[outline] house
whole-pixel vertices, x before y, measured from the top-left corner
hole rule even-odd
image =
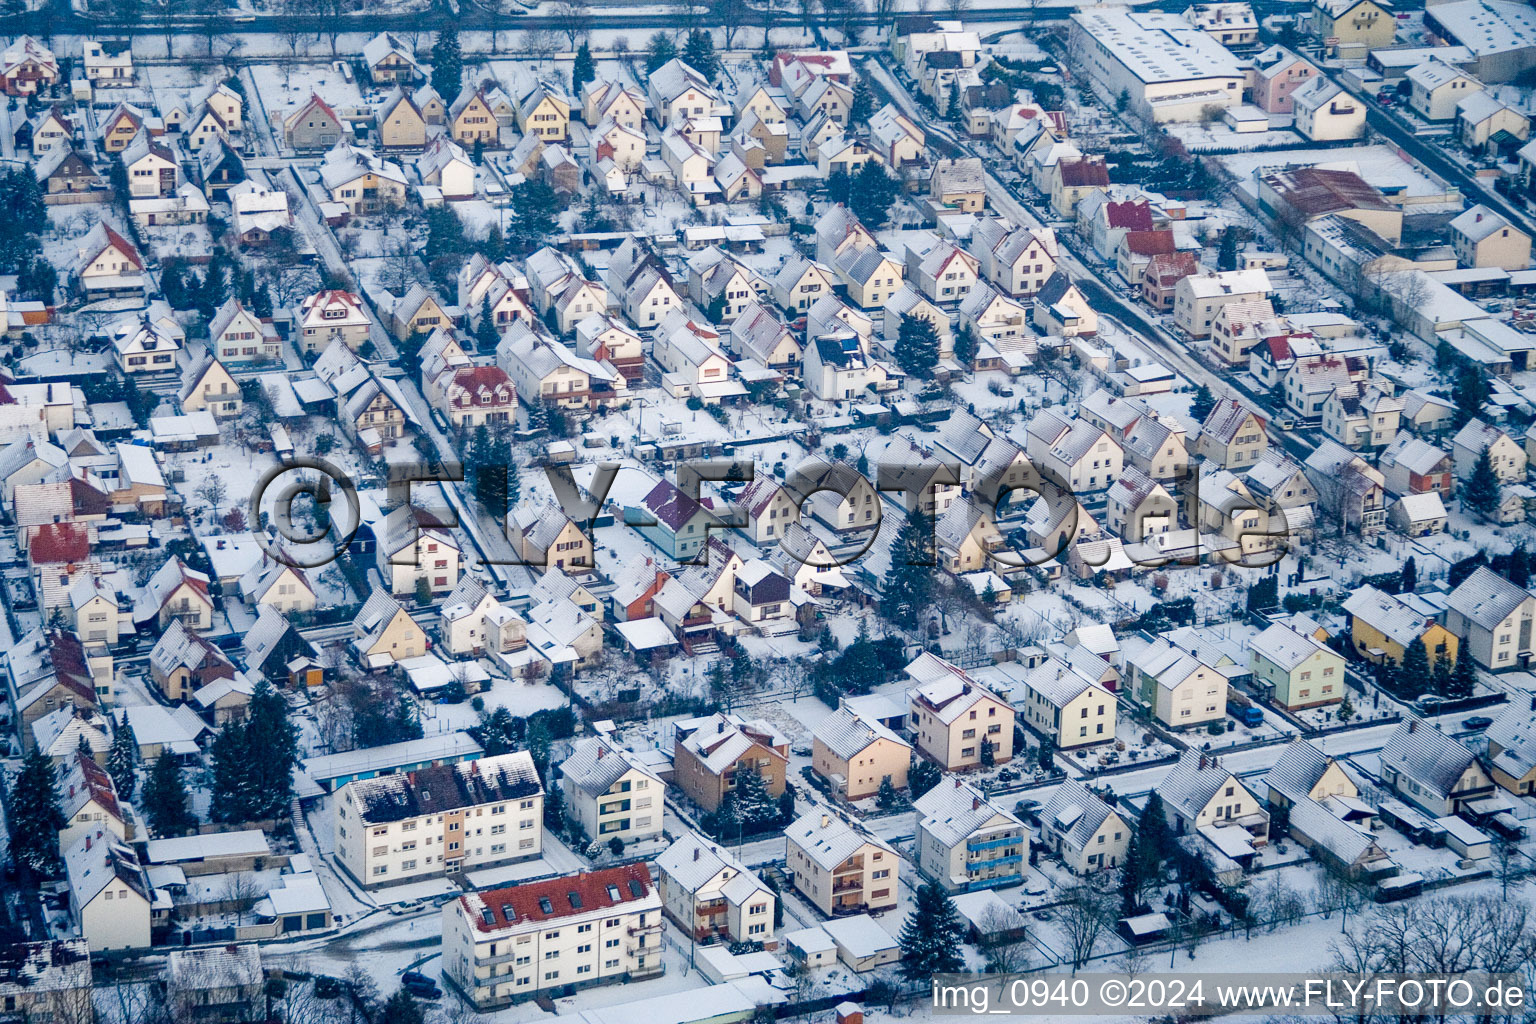
[[[61,856],[88,832],[104,829],[118,840],[125,842],[133,838],[131,813],[126,816],[111,775],[90,756],[77,751],[58,775],[57,784],[59,808],[67,824],[57,833]]]
[[[48,108],[27,122],[24,130],[30,132],[30,148],[33,159],[38,160],[45,153],[56,146],[68,148],[75,142],[75,131],[73,118],[57,105]],[[24,134],[19,130],[18,139]]]
[[[1495,784],[1480,759],[1471,751],[1427,722],[1410,717],[1398,726],[1378,755],[1381,781],[1411,804],[1433,817],[1459,814],[1467,804],[1488,796]]]
[[[369,337],[372,322],[361,299],[355,293],[339,290],[323,290],[307,296],[296,310],[299,332],[296,341],[301,353],[317,354],[325,350],[334,341],[342,341],[349,349],[356,351]]]
[[[1526,479],[1527,463],[1526,451],[1503,429],[1476,417],[1467,422],[1452,440],[1452,453],[1456,478],[1464,482],[1470,479],[1483,454],[1487,454],[1492,467],[1500,482],[1506,484],[1520,483]]]
[[[331,107],[316,93],[312,93],[310,98],[283,122],[283,132],[286,145],[295,151],[304,152],[330,151],[350,136],[349,130]]]
[[[863,718],[845,705],[823,720],[813,732],[812,755],[813,770],[826,781],[837,798],[852,802],[876,796],[887,782],[897,791],[906,789],[912,746],[878,722]]]
[[[446,593],[455,588],[462,570],[460,545],[448,530],[453,524],[414,504],[406,504],[388,514],[385,519],[382,542],[379,547],[379,569],[389,585],[391,594]]]
[[[588,316],[576,323],[576,355],[595,364],[610,364],[627,380],[636,380],[643,376],[644,368],[643,339],[620,318],[605,313]]]
[[[560,765],[561,785],[568,814],[596,841],[607,842],[617,839],[626,844],[654,840],[662,834],[664,783],[644,761],[606,736],[582,738],[573,745],[571,755]]]
[[[131,40],[103,40],[87,39],[82,41],[82,62],[86,79],[94,88],[127,87],[133,85],[134,79]]]
[[[103,826],[83,834],[63,855],[69,897],[69,914],[79,934],[93,953],[148,948],[151,944],[152,905],[164,897],[150,885],[147,873],[130,847]]]
[[[376,213],[384,208],[400,206],[406,201],[406,177],[398,164],[384,159],[374,152],[341,142],[326,151],[319,170],[321,183],[332,201],[344,205],[349,215],[364,215]]]
[[[195,171],[198,184],[207,196],[216,197],[227,193],[230,188],[246,179],[244,160],[241,155],[224,135],[216,135],[205,143],[196,153]]]
[[[889,301],[904,285],[904,267],[897,259],[882,250],[872,248],[846,248],[834,261],[834,267],[846,290],[850,301],[865,310],[883,309]]]
[[[119,157],[125,169],[130,198],[160,198],[172,196],[180,183],[180,166],[170,148],[158,142],[146,131],[141,131]]]
[[[523,403],[531,407],[543,404],[570,410],[583,410],[621,400],[627,387],[624,377],[613,364],[579,356],[564,344],[537,333],[519,321],[505,333],[497,349],[497,362],[512,380]]]
[[[1272,810],[1284,812],[1289,834],[1334,869],[1359,879],[1394,873],[1397,867],[1384,854],[1372,831],[1377,825],[1375,808],[1361,800],[1358,787],[1333,758],[1325,755],[1309,741],[1297,740],[1289,744],[1264,779],[1268,792],[1267,801]]]
[[[951,893],[1010,886],[1023,882],[1031,832],[1018,817],[992,804],[980,791],[956,778],[941,781],[913,803],[917,816],[916,851],[919,872]]]
[[[76,290],[88,301],[142,296],[144,292],[144,264],[136,248],[103,221],[99,221],[76,247],[76,258],[70,270]],[[161,367],[158,360],[137,362],[123,357],[139,353],[124,353],[120,346],[118,353],[119,363],[126,372],[136,372],[152,368],[171,368],[174,364],[173,354]]]
[[[153,621],[160,630],[167,629],[173,620],[180,620],[185,627],[194,630],[206,630],[211,627],[213,607],[208,588],[209,577],[188,567],[179,555],[165,562],[151,577],[144,587],[134,612],[135,622]]]
[[[629,129],[638,130],[644,118],[647,97],[636,89],[614,82],[593,81],[584,84],[582,91],[583,120],[594,129],[606,120],[610,120]]]
[[[1511,793],[1530,794],[1536,786],[1536,697],[1529,701],[1517,701],[1504,710],[1486,731],[1488,771],[1494,782]],[[88,759],[81,759],[82,764],[89,764]]]
[[[397,661],[420,657],[426,653],[428,642],[427,635],[394,598],[382,590],[374,590],[352,621],[354,639],[351,646],[362,664],[370,668],[386,667]]]
[[[1035,465],[1055,482],[1073,492],[1083,494],[1105,490],[1120,476],[1123,465],[1123,448],[1101,429],[1085,419],[1066,420],[1051,410],[1043,410],[1030,421],[1027,429],[1026,450]]]
[[[1500,214],[1480,203],[1469,208],[1451,221],[1449,225],[1452,243],[1459,261],[1466,266],[1478,268],[1496,267],[1508,271],[1524,270],[1530,267],[1531,238],[1527,233],[1515,226]]]
[[[1052,795],[1037,815],[1040,823],[1039,839],[1049,849],[1074,873],[1080,875],[1117,867],[1124,860],[1132,828],[1121,814],[1077,779],[1067,779]]]
[[[257,317],[232,295],[217,311],[208,328],[213,353],[220,362],[229,365],[276,362],[280,354],[279,338],[272,324]]]
[[[659,887],[664,913],[695,942],[722,941],[772,943],[776,894],[733,854],[687,830],[656,861]]]
[[[285,614],[309,615],[315,611],[318,599],[315,590],[303,568],[265,555],[253,564],[242,577],[239,583],[239,595],[252,608],[269,604]]]
[[[1270,686],[1275,701],[1290,711],[1337,702],[1343,699],[1345,688],[1345,665],[1343,657],[1310,634],[1300,632],[1287,623],[1274,623],[1253,638],[1249,645],[1250,667],[1256,682]]]
[[[1109,189],[1108,168],[1101,157],[1075,159],[1062,159],[1055,164],[1048,176],[1048,191],[1052,207],[1060,218],[1075,221],[1078,204],[1090,194]]]
[[[1454,464],[1451,455],[1442,449],[1402,432],[1381,454],[1379,463],[1388,491],[1400,495],[1434,492],[1448,498],[1454,491]]]
[[[218,947],[174,950],[167,956],[166,1000],[178,1012],[207,1021],[244,1021],[256,1019],[264,1008],[267,978],[262,962],[260,946],[254,943]]]
[[[929,178],[929,191],[933,201],[964,213],[980,213],[986,205],[985,175],[979,158],[959,158],[954,160],[942,159],[936,161]]]
[[[599,123],[589,135],[591,157],[595,162],[610,158],[622,171],[631,172],[641,167],[645,157],[647,141],[642,128],[608,119]]]
[[[1293,112],[1292,94],[1319,75],[1316,66],[1283,46],[1270,46],[1253,58],[1251,93],[1254,104],[1268,114],[1287,114]]]
[[[500,127],[489,97],[484,86],[466,83],[458,96],[447,109],[446,120],[451,140],[463,146],[473,146],[478,143],[482,148],[495,148],[499,146]]]
[[[979,281],[979,261],[968,252],[951,242],[941,240],[922,252],[908,248],[906,260],[908,278],[916,289],[933,302],[942,306],[952,307],[969,294]]]
[[[1404,403],[1392,394],[1393,385],[1385,380],[1368,379],[1339,385],[1326,399],[1323,406],[1323,428],[1326,435],[1344,446],[1360,450],[1373,450],[1385,447],[1396,439]]]
[[[1013,756],[1014,709],[999,696],[958,668],[926,652],[906,668],[906,672],[919,683],[911,692],[912,728],[916,749],[949,772],[1008,762]]]
[[[210,411],[217,419],[238,416],[242,407],[242,398],[238,384],[223,365],[212,354],[205,354],[198,363],[189,365],[182,375],[182,384],[177,398],[183,413]]]
[[[1440,495],[1434,492],[1402,496],[1388,508],[1387,521],[1396,530],[1406,536],[1416,538],[1443,532],[1448,525],[1448,513]]]
[[[151,650],[149,660],[150,676],[167,700],[185,702],[190,700],[194,691],[219,679],[233,678],[237,670],[222,650],[203,637],[185,627],[179,619],[173,620]]]
[[[1267,844],[1270,814],[1247,786],[1219,762],[1221,758],[1187,749],[1169,774],[1153,789],[1162,799],[1172,832],[1178,836],[1200,834],[1228,856],[1242,863],[1252,858],[1257,848]]]
[[[1474,77],[1438,59],[1432,59],[1409,70],[1404,78],[1409,85],[1408,106],[1427,121],[1446,121],[1455,118],[1459,102],[1473,92],[1483,90],[1483,84]]]
[[[832,294],[838,282],[837,276],[830,267],[802,256],[795,256],[786,261],[772,281],[772,290],[774,299],[780,307],[791,314],[806,312],[821,297]]]
[[[1457,136],[1466,148],[1493,156],[1515,149],[1530,137],[1530,119],[1527,113],[1496,97],[1487,90],[1476,90],[1461,98],[1456,106]]]
[[[784,792],[787,771],[788,741],[765,721],[744,719],[734,714],[723,712],[676,723],[674,747],[674,782],[690,800],[706,812],[715,812],[736,787],[738,773],[751,772],[761,778],[769,794],[776,799]]]
[[[1343,141],[1362,137],[1365,131],[1366,111],[1364,104],[1325,76],[1315,76],[1291,93],[1295,129],[1302,136],[1314,142]]]
[[[59,82],[60,70],[55,54],[39,40],[29,35],[21,35],[0,53],[0,91],[9,96],[28,97],[53,88]]]
[[[828,809],[814,807],[786,829],[786,865],[794,871],[793,882],[799,893],[826,916],[888,909],[897,905],[899,856],[887,842]]]
[[[541,82],[534,87],[518,106],[516,116],[518,129],[525,135],[534,135],[548,142],[563,142],[567,140],[571,102],[561,91],[549,84]]]
[[[669,482],[662,479],[648,492],[635,512],[640,521],[631,523],[639,533],[672,559],[687,561],[703,549],[709,526],[718,524],[718,519],[698,502]]]
[[[1062,749],[1114,741],[1116,732],[1116,706],[1114,696],[1105,684],[1107,664],[1095,656],[1088,658],[1069,653],[1059,658],[1050,657],[1020,675],[1010,674],[1018,681],[1011,695],[1025,723]]]
[[[459,368],[443,372],[447,378],[439,406],[453,429],[470,430],[483,425],[507,424],[515,422],[517,410],[517,391],[503,369],[494,365]]]
[[[244,98],[240,94],[223,82],[205,89],[195,97],[192,112],[182,126],[182,132],[187,148],[195,154],[217,139],[239,138],[243,131]]]
[[[336,861],[359,884],[369,888],[444,876],[538,857],[542,851],[544,790],[530,754],[525,750],[345,783],[336,794],[335,837]]]
[[[425,116],[417,106],[409,91],[401,87],[396,87],[385,97],[376,110],[375,119],[380,145],[386,149],[421,149],[427,145],[428,125]],[[427,182],[424,174],[423,181],[431,185],[437,182]],[[438,136],[446,142],[446,137]]]
[[[81,937],[27,942],[12,942],[0,947],[0,960],[5,966],[4,974],[0,976],[0,1003],[18,1024],[44,1024],[88,1018],[93,1014],[91,952],[89,944]]]
[[[15,711],[13,724],[24,746],[33,742],[35,724],[54,711],[69,708],[95,709],[98,686],[93,666],[78,636],[69,632],[35,630],[17,643],[16,648],[36,655],[36,662],[19,663],[21,659],[13,659],[7,678],[9,692],[7,696]]]
[[[1308,474],[1318,492],[1320,510],[1332,518],[1335,527],[1340,531],[1352,530],[1366,536],[1378,531],[1385,525],[1385,502],[1384,479],[1379,471],[1359,456],[1331,440],[1324,440],[1307,459],[1305,464]]]
[[[412,47],[389,32],[381,32],[368,41],[362,49],[362,62],[374,84],[410,82],[425,76],[425,72],[417,62]]]
[[[1050,228],[1017,228],[1000,219],[989,219],[978,224],[973,233],[980,274],[1003,294],[1016,298],[1032,296],[1042,289],[1046,281],[1055,273],[1058,247],[1055,231]]]
[[[1034,298],[1032,317],[1035,326],[1044,332],[1065,338],[1094,336],[1097,332],[1097,313],[1078,287],[1065,274],[1058,270],[1049,277]]]
[[[1332,56],[1360,56],[1371,50],[1390,46],[1395,38],[1396,23],[1391,4],[1383,0],[1313,0],[1309,16],[1314,35],[1326,45]]]
[[[1209,337],[1214,320],[1224,305],[1236,302],[1255,303],[1265,299],[1271,290],[1267,274],[1262,268],[1191,275],[1180,280],[1175,288],[1174,317],[1176,325],[1194,339]]]
[[[1453,656],[1470,655],[1477,664],[1491,671],[1527,668],[1536,649],[1536,639],[1533,635],[1533,622],[1536,618],[1536,596],[1493,572],[1485,566],[1481,566],[1459,584],[1446,598],[1445,628],[1460,639],[1461,646]]]
[[[1216,666],[1207,664],[1194,654],[1161,637],[1128,660],[1127,680],[1134,684],[1133,693],[1162,723],[1174,727],[1197,726],[1224,718],[1226,713],[1227,678]]]
[[[888,103],[875,113],[868,122],[872,150],[883,164],[897,173],[904,164],[922,162],[926,152],[926,133],[893,104]]]
[[[663,130],[671,126],[680,118],[710,116],[720,101],[719,95],[702,73],[679,58],[673,58],[650,74],[647,81],[647,88],[651,115],[656,125]]]
[[[1106,516],[1105,524],[1113,533],[1129,543],[1138,543],[1153,535],[1166,533],[1178,525],[1178,504],[1164,486],[1136,466],[1128,466],[1107,493]]]
[[[597,985],[640,981],[662,974],[662,901],[651,881],[647,864],[640,863],[465,894],[443,907],[443,976],[480,1012],[490,1011],[548,994]],[[508,950],[517,950],[508,970],[501,972]]]

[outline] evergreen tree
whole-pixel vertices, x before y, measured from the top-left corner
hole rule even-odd
[[[865,227],[872,231],[882,228],[889,219],[890,209],[896,199],[900,185],[886,170],[883,165],[873,159],[864,163],[855,179],[856,183],[851,196],[850,207]]]
[[[1139,873],[1143,863],[1140,843],[1134,830],[1128,841],[1125,853],[1124,865],[1121,871],[1119,888],[1121,899],[1121,908],[1122,916],[1135,916],[1141,912],[1141,877]]]
[[[965,928],[948,894],[936,882],[927,882],[917,890],[913,909],[906,920],[898,939],[902,956],[900,970],[905,980],[926,983],[936,974],[955,973],[964,970],[965,962],[960,949],[965,940]]]
[[[1453,385],[1452,397],[1457,409],[1455,421],[1459,427],[1479,415],[1490,396],[1490,389],[1484,372],[1480,366],[1469,361],[1464,361],[1460,367]]]
[[[212,745],[213,773],[213,816],[220,822],[241,822],[278,818],[286,815],[292,796],[292,770],[297,757],[297,729],[288,719],[286,703],[264,678],[254,689],[245,720],[226,724]]]
[[[934,577],[933,524],[930,518],[918,511],[909,518],[899,533],[882,589],[881,609],[886,618],[906,628],[915,628],[932,599]]]
[[[1501,499],[1501,484],[1492,463],[1489,452],[1486,447],[1479,456],[1462,493],[1462,501],[1464,506],[1484,519],[1491,519],[1496,515]]]
[[[1246,605],[1248,612],[1260,612],[1275,608],[1279,605],[1278,594],[1278,576],[1269,574],[1250,587],[1247,593]]]
[[[1236,233],[1231,227],[1227,227],[1222,234],[1217,259],[1217,269],[1222,272],[1237,270],[1238,241]]]
[[[674,58],[678,56],[677,49],[670,35],[664,31],[657,31],[650,37],[646,61],[646,69],[647,75],[651,74]]]
[[[979,753],[980,765],[983,769],[994,767],[995,763],[995,747],[989,738],[983,736]]]
[[[1514,548],[1509,557],[1507,564],[1506,576],[1509,581],[1522,588],[1527,587],[1532,573],[1531,561],[1529,553],[1523,543]]]
[[[425,1019],[423,1011],[411,994],[403,989],[399,989],[384,1004],[379,1019],[379,1024],[424,1024]]]
[[[1037,752],[1037,761],[1039,768],[1047,772],[1051,772],[1055,770],[1054,756],[1055,744],[1051,737],[1045,736],[1042,740]]]
[[[774,825],[778,819],[778,808],[765,780],[755,770],[737,773],[735,790],[733,794],[736,814],[744,832],[750,833]]]
[[[1137,833],[1144,862],[1157,865],[1159,871],[1164,861],[1170,856],[1175,845],[1160,795],[1154,791],[1149,796],[1138,819]]]
[[[942,772],[935,763],[921,757],[914,757],[909,767],[908,786],[910,797],[915,800],[929,791],[942,780]]]
[[[482,713],[480,725],[474,732],[476,739],[484,749],[488,757],[515,751],[523,733],[522,719],[515,719],[505,705],[500,705],[489,714]]]
[[[1453,697],[1462,697],[1471,696],[1474,692],[1477,677],[1476,668],[1469,650],[1460,650],[1452,672],[1450,691],[1447,695]]]
[[[709,81],[715,81],[719,76],[721,68],[719,59],[715,51],[712,35],[704,29],[693,29],[687,36],[682,54],[682,60],[702,73]]]
[[[1425,646],[1421,641],[1416,640],[1407,645],[1404,657],[1394,674],[1398,694],[1412,697],[1431,692],[1433,685],[1432,671]]]
[[[926,317],[903,313],[899,325],[895,356],[898,363],[906,372],[920,379],[930,379],[939,361],[940,341],[936,326]]]
[[[197,821],[191,810],[181,770],[172,756],[162,756],[156,760],[146,779],[143,796],[143,805],[151,826],[156,835],[164,837],[183,835],[196,827]]]
[[[1448,585],[1453,589],[1475,572],[1478,568],[1488,564],[1486,552],[1480,549],[1472,555],[1452,564],[1448,570],[1447,579]]]
[[[543,816],[545,829],[558,833],[564,831],[564,812],[562,787],[558,785],[546,786],[546,793]]]
[[[94,757],[94,752],[86,731],[82,730],[77,737],[76,753],[89,759]]]
[[[973,367],[979,348],[975,335],[969,325],[961,325],[954,333],[954,357],[964,367]]]
[[[827,178],[826,185],[828,198],[832,203],[846,205],[850,202],[853,194],[854,180],[843,168],[839,167]]]
[[[1346,723],[1352,719],[1356,713],[1355,709],[1347,693],[1346,693],[1342,699],[1336,711],[1337,720],[1341,723]]]
[[[1407,594],[1415,592],[1417,585],[1417,568],[1414,556],[1409,556],[1402,567],[1398,593]]]
[[[889,809],[897,803],[898,796],[891,779],[890,775],[885,775],[882,779],[876,798],[877,807],[884,809]]]
[[[1197,390],[1190,406],[1190,417],[1197,422],[1203,422],[1209,416],[1215,405],[1215,399],[1209,388],[1205,384],[1201,384]]]
[[[482,353],[489,353],[494,352],[500,340],[500,335],[497,327],[487,291],[482,300],[482,307],[479,320],[474,331],[474,339],[477,350]]]
[[[952,84],[948,94],[948,98],[944,116],[948,120],[953,123],[961,123],[964,119],[964,114],[961,108],[960,97],[960,86],[957,82]]]
[[[445,21],[439,30],[431,54],[431,85],[446,103],[452,104],[461,91],[463,82],[463,59],[457,27],[450,21]]]
[[[868,123],[875,110],[874,102],[875,98],[872,87],[867,76],[860,74],[856,82],[853,91],[849,115],[849,126],[862,126]]]
[[[1437,694],[1447,694],[1453,691],[1454,685],[1452,663],[1448,656],[1441,654],[1435,661],[1432,677],[1431,691]]]
[[[125,802],[131,801],[136,785],[135,771],[138,760],[138,745],[130,722],[125,714],[116,728],[106,764],[106,769],[114,784],[119,800]]]
[[[571,76],[573,94],[579,98],[582,94],[582,88],[588,82],[595,81],[595,69],[594,64],[587,41],[583,40],[576,51]]]
[[[9,790],[6,809],[10,834],[9,851],[12,862],[18,870],[27,870],[50,877],[62,868],[57,835],[67,823],[59,806],[55,768],[49,756],[40,749],[34,749],[25,759]]]

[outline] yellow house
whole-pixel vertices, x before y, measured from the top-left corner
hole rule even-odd
[[[1290,710],[1338,702],[1344,697],[1345,665],[1343,657],[1311,636],[1300,633],[1284,623],[1274,623],[1250,641],[1250,666],[1255,678],[1272,686],[1275,700]]]
[[[1130,824],[1101,798],[1077,779],[1068,779],[1055,792],[1038,814],[1041,825],[1039,840],[1059,857],[1068,869],[1079,875],[1117,867],[1124,860],[1132,830]]]
[[[1436,610],[1428,606],[1420,607],[1415,595],[1389,595],[1367,584],[1354,590],[1342,606],[1350,616],[1352,642],[1357,653],[1376,664],[1402,664],[1408,644],[1421,641],[1425,646],[1429,662],[1433,666],[1443,657],[1453,664],[1458,656],[1460,639],[1436,619]]]
[[[844,249],[834,262],[834,268],[846,288],[849,301],[865,310],[883,309],[889,301],[904,285],[904,266],[888,253],[872,247]]]
[[[396,661],[423,656],[428,648],[428,636],[393,597],[381,590],[375,590],[353,620],[353,648],[362,663],[371,668],[386,666]]]
[[[1299,739],[1289,743],[1265,778],[1268,805],[1277,808],[1291,807],[1304,800],[1322,801],[1330,797],[1354,799],[1359,797],[1358,787],[1335,761],[1308,741]]]
[[[318,596],[302,569],[264,558],[243,575],[239,584],[240,595],[255,608],[269,604],[282,613],[310,614],[315,610]]]
[[[1234,857],[1233,846],[1224,836],[1218,844],[1218,836],[1230,829],[1240,829],[1247,833],[1246,843],[1250,848],[1265,845],[1268,839],[1269,813],[1250,789],[1220,762],[1220,758],[1188,749],[1165,779],[1154,788],[1162,799],[1174,835],[1201,834]]]
[[[443,523],[431,513],[414,505],[403,505],[386,516],[383,541],[379,546],[380,570],[389,585],[391,594],[415,594],[423,580],[431,593],[447,593],[457,585],[461,568],[460,547]]]
[[[912,722],[917,749],[946,770],[957,771],[983,767],[985,762],[1002,764],[1012,759],[1015,711],[1007,702],[959,668],[927,652],[907,666],[906,673],[918,683],[911,694]]]
[[[1049,657],[1026,674],[1014,694],[1026,723],[1042,735],[1050,737],[1059,749],[1114,741],[1116,732],[1116,698],[1096,679],[1085,678],[1072,664]]]
[[[1395,38],[1396,21],[1389,5],[1379,4],[1371,0],[1314,0],[1311,13],[1317,37],[1327,46],[1337,52],[1351,50],[1365,51],[1389,46]]]
[[[897,790],[905,789],[912,750],[911,746],[878,721],[863,718],[845,706],[823,720],[813,732],[812,769],[831,785],[834,795],[851,802],[876,796],[886,779]]]
[[[1504,711],[1487,731],[1489,772],[1496,783],[1512,793],[1529,794],[1536,790],[1536,697],[1514,703]]]
[[[520,556],[528,565],[562,569],[590,569],[594,564],[591,540],[571,519],[552,504],[539,509],[521,508],[515,515]]]
[[[897,906],[899,889],[897,883],[900,857],[888,843],[827,809],[813,808],[786,829],[786,865],[792,869],[795,888],[825,915],[889,909]]]
[[[427,140],[427,120],[407,91],[397,88],[387,97],[380,108],[376,118],[380,145],[387,148],[419,149],[425,147]]]
[[[183,374],[179,400],[183,414],[207,410],[217,418],[239,416],[243,403],[239,385],[223,365],[211,355],[205,355],[200,362],[189,367]]]
[[[1197,454],[1218,466],[1239,472],[1256,463],[1269,446],[1264,420],[1236,399],[1219,401],[1207,416],[1200,429],[1195,445]]]
[[[499,126],[490,104],[481,92],[467,87],[448,109],[448,121],[452,140],[464,146],[471,146],[478,141],[484,146],[493,147],[499,145]]]
[[[517,113],[517,126],[524,135],[535,135],[546,142],[563,142],[567,140],[570,111],[570,101],[546,85],[538,85],[519,105]]]

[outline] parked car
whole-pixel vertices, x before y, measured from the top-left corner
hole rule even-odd
[[[401,987],[414,997],[420,999],[435,999],[440,997],[442,993],[435,981],[418,971],[407,971],[401,977]]]
[[[1465,719],[1463,723],[1464,727],[1471,730],[1482,730],[1488,728],[1493,723],[1493,719],[1487,716],[1477,715]]]
[[[1024,799],[1016,802],[1014,810],[1016,814],[1032,814],[1037,811],[1043,806],[1041,801],[1034,799]]]
[[[404,901],[400,903],[389,905],[388,912],[393,915],[402,915],[410,913],[420,908],[422,902],[418,899],[414,899]]]

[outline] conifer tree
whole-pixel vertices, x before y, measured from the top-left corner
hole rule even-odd
[[[927,317],[904,314],[900,318],[895,355],[898,363],[907,373],[921,379],[931,378],[939,360],[939,337],[935,325]]]
[[[192,812],[182,773],[173,757],[163,756],[156,760],[145,783],[143,805],[151,826],[156,834],[163,837],[183,835],[197,826],[197,820]]]
[[[572,91],[579,98],[582,94],[582,88],[588,82],[595,81],[595,69],[588,43],[584,40],[576,50],[572,72]]]
[[[1203,422],[1209,416],[1215,405],[1215,399],[1209,388],[1202,382],[1190,404],[1190,415],[1196,422]]]
[[[262,820],[285,816],[292,797],[292,770],[297,757],[297,730],[288,719],[286,705],[281,697],[264,678],[254,690],[245,720],[226,724],[212,745],[213,773],[213,815],[221,822],[238,822]]]
[[[1462,493],[1463,504],[1470,510],[1485,519],[1491,519],[1497,512],[1501,497],[1501,488],[1499,479],[1492,463],[1489,452],[1486,447],[1479,456]]]
[[[1425,646],[1421,641],[1415,640],[1407,645],[1404,657],[1395,674],[1398,694],[1412,697],[1432,692],[1433,684],[1432,671]]]
[[[1449,696],[1456,697],[1472,696],[1477,679],[1476,668],[1470,650],[1460,649],[1451,675],[1451,683]]]
[[[114,784],[119,800],[126,802],[131,800],[136,787],[136,769],[138,761],[138,745],[130,722],[125,714],[116,728],[106,764],[106,769]]]
[[[936,882],[927,882],[916,891],[914,906],[903,927],[898,940],[902,955],[900,970],[905,980],[928,982],[935,974],[956,973],[964,969],[965,963],[960,950],[965,938],[965,929],[950,897]]]
[[[685,42],[682,58],[685,62],[703,74],[710,81],[716,80],[720,73],[720,62],[715,50],[711,34],[703,29],[693,29],[688,35]]]
[[[59,804],[55,768],[49,756],[39,748],[28,754],[11,785],[6,806],[9,829],[9,851],[12,862],[19,870],[28,870],[44,876],[52,876],[62,867],[57,834],[67,824]]]
[[[934,566],[933,535],[933,520],[919,512],[912,515],[899,533],[882,589],[881,610],[888,620],[907,628],[915,628],[932,599]]]
[[[1413,556],[1409,556],[1402,567],[1399,585],[1399,594],[1413,593],[1417,586],[1417,569],[1416,562]]]
[[[463,72],[463,59],[457,27],[451,22],[445,22],[439,30],[431,54],[431,86],[446,103],[452,104],[462,90]]]

